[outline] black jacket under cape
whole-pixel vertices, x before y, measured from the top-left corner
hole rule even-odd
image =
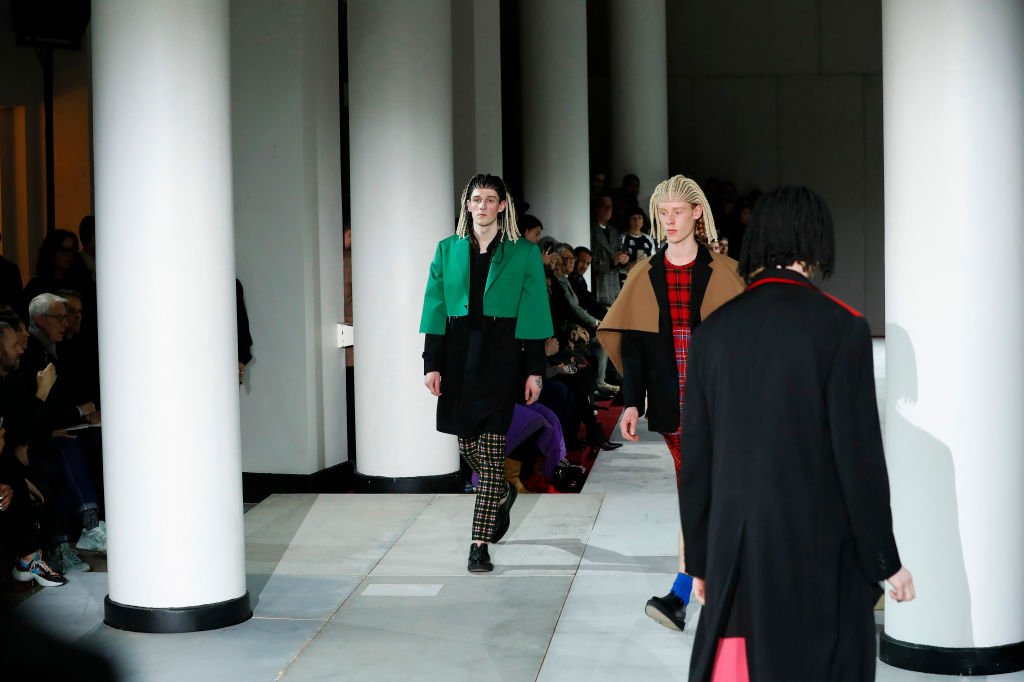
[[[745,622],[750,679],[765,682],[804,680],[841,682],[875,679],[875,628],[872,608],[881,593],[879,583],[901,567],[893,534],[888,483],[875,396],[869,324],[858,313],[821,292],[797,272],[777,269],[759,274],[745,293],[724,305],[695,332],[690,346],[682,432],[682,467],[679,493],[687,573],[706,579],[706,603],[701,612],[691,660],[690,682],[710,680],[718,640],[738,618]],[[736,614],[733,597],[739,594],[744,613]]]

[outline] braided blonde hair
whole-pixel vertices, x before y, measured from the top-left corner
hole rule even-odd
[[[459,205],[459,219],[456,233],[461,238],[469,238],[472,220],[470,212],[465,206],[474,189],[491,189],[497,192],[500,201],[506,201],[506,207],[504,211],[498,214],[498,226],[504,238],[516,243],[520,237],[516,215],[516,210],[513,199],[501,177],[488,174],[477,174],[470,179],[462,193]]]
[[[649,209],[652,222],[652,236],[659,242],[664,241],[665,237],[664,229],[658,215],[658,204],[663,202],[684,201],[692,205],[700,205],[702,209],[702,216],[695,223],[695,235],[702,236],[709,243],[718,242],[718,235],[710,205],[706,196],[696,181],[681,175],[676,175],[658,184],[651,195]]]

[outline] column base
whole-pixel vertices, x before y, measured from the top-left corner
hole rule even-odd
[[[356,472],[353,483],[353,489],[355,493],[426,493],[430,494],[447,493],[461,493],[465,491],[465,482],[460,471],[456,471],[452,473],[432,476],[406,477],[388,477],[370,476]]]
[[[190,607],[156,608],[125,605],[112,601],[108,595],[104,601],[105,610],[104,623],[116,629],[144,633],[184,633],[218,629],[238,624],[250,619],[252,615],[249,593],[247,591],[243,596],[223,602]]]
[[[880,638],[880,660],[891,666],[917,672],[946,675],[975,676],[1003,674],[1024,670],[1024,642],[995,647],[979,648],[945,648],[909,643],[896,640],[883,633]]]

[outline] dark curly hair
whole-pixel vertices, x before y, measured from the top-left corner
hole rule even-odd
[[[785,267],[797,262],[803,263],[825,279],[833,274],[835,259],[834,225],[829,208],[821,197],[806,187],[784,186],[770,191],[761,197],[755,205],[751,222],[745,234],[739,260],[739,274],[747,279],[764,268]]]

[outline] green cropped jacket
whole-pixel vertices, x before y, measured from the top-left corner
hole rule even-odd
[[[515,337],[525,340],[550,338],[553,334],[548,294],[540,252],[536,245],[522,238],[517,241],[503,240],[492,257],[483,300],[483,314],[487,316],[517,319]],[[454,235],[439,242],[430,266],[421,319],[420,332],[430,334],[445,334],[447,317],[465,317],[468,313],[470,276],[470,239]]]

